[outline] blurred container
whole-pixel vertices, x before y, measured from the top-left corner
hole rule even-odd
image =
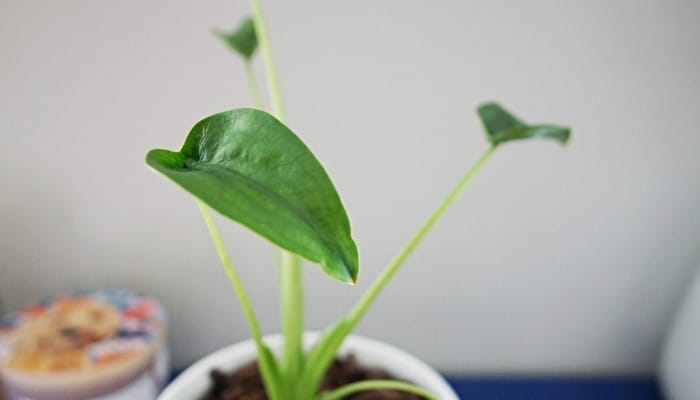
[[[663,388],[668,400],[695,400],[700,399],[700,270],[698,270],[667,337],[663,352],[660,374]]]
[[[120,290],[84,290],[51,298],[23,308],[0,319],[0,379],[4,382],[7,400],[154,400],[167,378],[169,357],[166,342],[167,321],[163,308],[152,298]]]

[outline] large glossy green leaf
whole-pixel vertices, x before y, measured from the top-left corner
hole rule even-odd
[[[238,109],[213,115],[202,120],[193,127],[180,151],[152,150],[147,154],[147,163],[222,214],[244,225],[283,248],[320,264],[326,273],[344,282],[355,281],[358,271],[357,248],[351,236],[349,220],[334,186],[320,163],[298,137],[282,123],[264,111],[249,109]]]
[[[237,29],[229,33],[219,31],[215,31],[215,34],[230,48],[246,59],[250,59],[253,55],[257,47],[257,39],[253,19],[249,17],[242,21]]]
[[[478,107],[477,113],[481,119],[486,131],[489,141],[494,145],[513,140],[525,139],[537,137],[554,139],[565,145],[570,138],[570,129],[567,127],[549,124],[529,125],[520,120],[497,103],[484,103]]]

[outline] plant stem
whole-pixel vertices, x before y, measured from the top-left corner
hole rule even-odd
[[[303,315],[303,274],[300,257],[292,253],[283,250],[281,258],[282,316],[283,335],[284,339],[282,364],[281,368],[286,380],[289,400],[293,400],[298,394],[298,377],[302,371],[304,362],[303,343],[303,332],[304,328]],[[254,23],[257,37],[263,57],[266,74],[269,96],[274,116],[284,124],[286,120],[284,110],[279,81],[262,8],[261,0],[251,0],[254,17]]]
[[[283,325],[282,330],[285,340],[290,338],[289,342],[285,342],[281,362],[281,366],[283,373],[290,377],[294,377],[298,376],[302,368],[303,345],[302,341],[304,325],[304,309],[302,287],[302,266],[300,258],[293,253],[283,250],[281,256],[282,256],[281,281],[282,303]]]
[[[404,247],[384,269],[381,275],[377,278],[348,315],[349,329],[353,329],[390,280],[395,274],[433,226],[439,219],[458,196],[468,185],[487,160],[491,157],[497,147],[492,145],[467,172],[453,189],[432,214],[412,237]]]
[[[263,344],[261,331],[254,312],[248,297],[237,273],[229,258],[224,246],[220,235],[206,204],[200,200],[196,199],[201,214],[208,229],[221,263],[239,301],[248,323],[251,334],[256,343],[261,345]]]
[[[468,185],[477,173],[496,150],[496,146],[491,146],[467,172],[453,189],[392,261],[387,265],[379,276],[345,317],[326,331],[313,348],[309,356],[309,367],[304,375],[305,385],[316,388],[321,382],[325,373],[342,343],[344,339],[353,330],[387,284],[412,252],[447,209]]]
[[[258,322],[245,290],[236,270],[230,260],[215,224],[208,207],[203,201],[197,199],[197,204],[201,213],[215,247],[220,261],[223,266],[229,281],[238,298],[250,328],[250,332],[256,343],[263,344],[262,336]]]
[[[430,400],[439,400],[435,395],[420,387],[406,382],[387,380],[367,380],[349,384],[330,392],[324,394],[319,397],[318,400],[338,400],[356,392],[368,390],[383,389],[397,390],[416,394]]]
[[[264,343],[258,322],[246,292],[234,267],[229,258],[218,230],[214,222],[208,207],[203,201],[196,199],[197,204],[214,244],[221,263],[232,286],[243,311],[259,355],[259,364],[268,395],[272,400],[282,400],[281,390],[276,369],[275,361]]]
[[[244,63],[245,67],[246,78],[250,95],[252,104],[254,108],[258,109],[262,109],[262,101],[260,91],[256,79],[251,59],[246,59]]]
[[[251,0],[254,17],[254,24],[257,37],[263,56],[270,99],[273,113],[280,121],[285,122],[285,116],[278,76],[276,70],[274,59],[268,35],[262,7],[260,0]]]

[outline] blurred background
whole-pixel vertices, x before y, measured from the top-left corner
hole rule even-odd
[[[361,254],[360,283],[354,288],[328,279],[315,264],[307,268],[308,328],[318,330],[344,313],[487,145],[474,111],[479,102],[496,99],[529,122],[557,122],[573,126],[573,139],[565,149],[547,141],[505,145],[496,155],[410,259],[360,326],[359,333],[394,343],[448,373],[552,373],[619,374],[649,373],[655,368],[663,336],[694,268],[700,263],[700,134],[696,131],[700,101],[700,3],[692,1],[425,1],[409,0],[336,2],[269,0],[265,4],[290,124],[324,163],[344,201]],[[246,1],[41,1],[1,0],[0,5],[0,305],[7,312],[46,295],[82,287],[124,287],[159,297],[171,315],[170,334],[175,366],[184,366],[223,345],[249,337],[248,331],[192,198],[143,164],[146,151],[155,147],[177,149],[192,125],[208,114],[249,104],[242,63],[211,34],[213,28],[231,29],[249,12]],[[270,245],[251,233],[221,219],[220,227],[267,333],[278,332],[278,283]]]

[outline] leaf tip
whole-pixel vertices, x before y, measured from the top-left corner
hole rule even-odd
[[[359,267],[358,263],[357,250],[353,243],[352,250],[337,258],[335,257],[320,262],[320,264],[325,273],[331,277],[343,283],[355,286],[358,279]]]
[[[159,157],[158,156],[161,150],[159,149],[152,149],[147,152],[147,153],[145,157],[145,161],[148,166],[154,167],[154,165]]]
[[[563,129],[562,130],[562,137],[558,139],[560,144],[563,146],[566,146],[570,140],[571,136],[571,129],[572,128],[563,126],[559,128]]]
[[[212,28],[211,33],[216,37],[220,39],[226,43],[227,45],[226,38],[226,33],[222,30],[218,28]]]
[[[185,162],[184,156],[179,152],[161,149],[151,149],[146,155],[145,160],[146,164],[158,171],[162,172],[167,169],[181,167]]]

